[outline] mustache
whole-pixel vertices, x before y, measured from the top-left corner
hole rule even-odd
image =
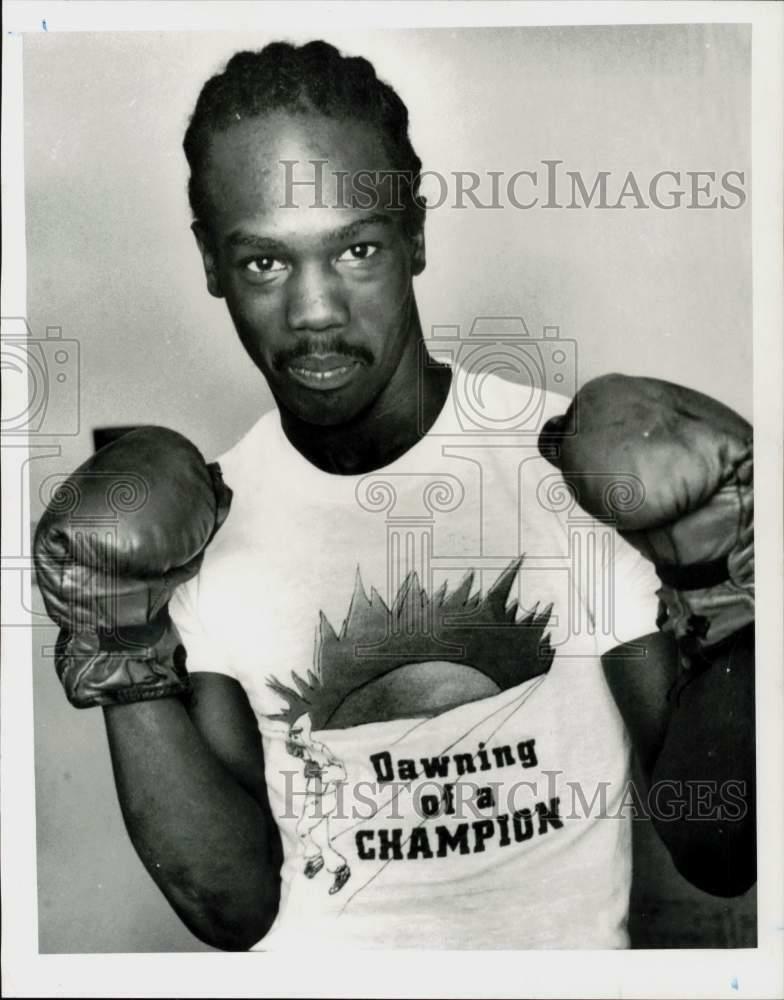
[[[280,349],[273,355],[272,362],[275,369],[279,371],[285,368],[292,362],[300,358],[313,354],[338,354],[353,358],[369,365],[373,363],[375,357],[368,348],[362,345],[352,344],[339,334],[326,337],[314,338],[308,338],[290,347]]]

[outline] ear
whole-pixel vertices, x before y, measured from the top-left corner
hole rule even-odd
[[[424,271],[426,264],[426,258],[424,228],[422,227],[411,237],[412,259],[412,273],[415,277]]]
[[[205,226],[196,219],[192,224],[191,228],[201,254],[209,293],[216,298],[222,298],[223,294],[218,273],[216,257],[209,234]]]

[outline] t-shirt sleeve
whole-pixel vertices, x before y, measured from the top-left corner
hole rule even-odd
[[[215,609],[211,608],[204,592],[201,572],[185,584],[177,588],[170,602],[169,608],[171,617],[177,627],[187,654],[186,666],[190,674],[201,671],[227,674],[236,679],[236,675],[231,666],[226,643],[217,641],[215,634],[214,617]]]
[[[605,616],[610,628],[597,628],[599,655],[603,654],[617,646],[655,632],[658,607],[657,591],[661,584],[652,563],[644,557],[616,531],[613,536],[613,543],[604,557],[603,578],[607,581],[606,600],[610,601],[609,615]]]

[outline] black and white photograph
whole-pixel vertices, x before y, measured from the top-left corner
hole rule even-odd
[[[772,4],[130,4],[9,4],[4,56],[3,499],[3,960],[14,996],[417,996],[439,996],[779,996],[782,983],[782,596],[781,103],[782,7]]]

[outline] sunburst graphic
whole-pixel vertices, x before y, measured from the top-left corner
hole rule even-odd
[[[292,686],[271,677],[267,684],[285,701],[286,709],[268,717],[289,724],[308,713],[314,730],[344,729],[373,722],[434,717],[460,705],[490,697],[549,671],[555,653],[547,630],[553,605],[539,612],[538,605],[521,617],[517,600],[507,606],[509,594],[523,561],[522,557],[509,564],[483,598],[480,593],[472,595],[474,572],[469,573],[451,594],[445,584],[430,598],[413,572],[404,580],[390,609],[374,587],[368,598],[358,572],[347,617],[339,635],[321,612],[315,655],[315,667],[304,678],[292,671]]]

